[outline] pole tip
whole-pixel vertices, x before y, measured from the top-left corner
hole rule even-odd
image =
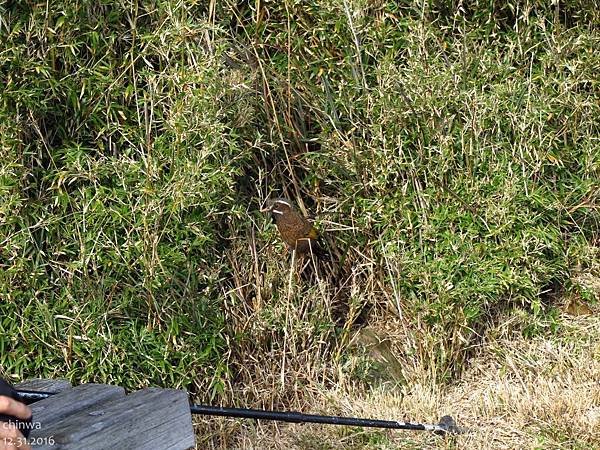
[[[434,432],[439,435],[454,434],[462,434],[468,431],[463,428],[457,426],[455,421],[450,415],[444,415],[440,420],[438,426],[441,428]]]

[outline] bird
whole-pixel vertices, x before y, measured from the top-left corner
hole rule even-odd
[[[295,250],[298,255],[303,255],[311,253],[319,254],[321,251],[317,244],[318,232],[311,222],[298,211],[291,202],[284,198],[268,199],[265,208],[261,209],[261,212],[269,212],[272,216],[284,242],[291,250]]]

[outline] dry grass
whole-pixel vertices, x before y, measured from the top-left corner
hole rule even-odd
[[[473,357],[461,377],[446,385],[438,384],[427,369],[402,353],[402,344],[407,338],[405,327],[399,319],[382,321],[371,326],[372,334],[384,336],[383,341],[392,342],[388,352],[373,344],[363,348],[370,358],[380,360],[382,353],[399,361],[406,384],[398,387],[388,381],[366,389],[347,378],[341,377],[335,386],[325,387],[315,379],[301,390],[303,401],[295,404],[304,411],[351,416],[436,423],[442,415],[451,414],[459,425],[471,429],[469,433],[444,439],[427,433],[357,429],[324,425],[259,423],[230,419],[200,417],[196,419],[199,448],[284,449],[342,449],[365,448],[498,449],[551,448],[555,449],[598,448],[600,439],[595,431],[600,425],[600,319],[597,306],[592,315],[574,316],[563,314],[558,318],[559,328],[552,336],[524,337],[522,332],[533,318],[520,309],[507,313],[483,338],[477,356]],[[587,274],[586,279],[597,282],[595,277]]]

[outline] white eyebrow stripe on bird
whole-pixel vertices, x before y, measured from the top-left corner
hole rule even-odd
[[[282,200],[277,200],[273,203],[280,203],[285,205],[289,207],[291,207],[290,203],[286,202],[288,201]]]

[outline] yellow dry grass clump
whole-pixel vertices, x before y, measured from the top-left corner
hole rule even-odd
[[[337,427],[327,425],[271,423],[200,417],[196,422],[201,448],[281,449],[355,449],[362,448],[395,449],[542,449],[600,448],[600,405],[600,319],[596,308],[592,315],[576,316],[565,314],[560,316],[561,329],[551,337],[528,338],[517,332],[527,317],[517,311],[508,315],[484,336],[476,357],[472,358],[462,376],[446,385],[437,384],[429,372],[399,351],[405,337],[400,319],[392,322],[388,319],[372,326],[369,339],[356,338],[369,343],[363,349],[373,358],[380,360],[394,377],[396,364],[401,367],[407,384],[400,386],[385,382],[366,390],[348,380],[327,388],[314,386],[304,387],[303,410],[317,413],[430,423],[437,423],[442,415],[449,414],[463,427],[470,429],[467,434],[442,438],[429,433]],[[373,336],[382,336],[380,344],[373,343]]]

